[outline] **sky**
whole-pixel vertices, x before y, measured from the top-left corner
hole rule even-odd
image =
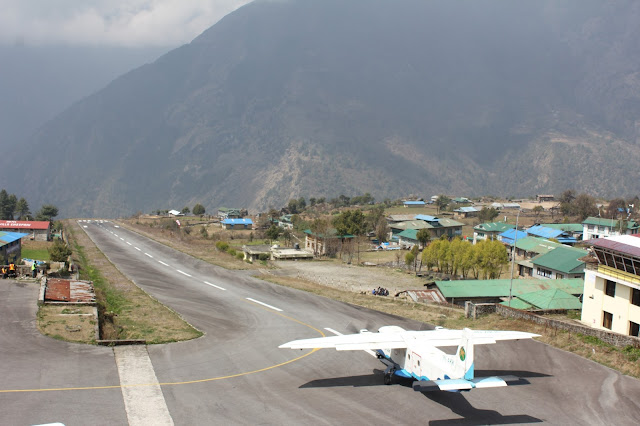
[[[176,46],[189,42],[228,13],[252,0],[0,0],[0,45],[9,46],[21,45],[32,46],[62,45],[93,46],[146,47],[155,46]]]

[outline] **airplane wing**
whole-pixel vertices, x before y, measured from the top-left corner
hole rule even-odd
[[[457,346],[462,340],[462,330],[456,330],[442,329],[422,331],[406,331],[394,326],[396,330],[376,333],[367,332],[363,333],[297,340],[282,344],[279,348],[301,349],[334,348],[339,351],[346,350],[407,349],[408,344],[425,343],[435,347],[448,346]],[[473,330],[473,344],[491,344],[501,340],[508,340],[529,339],[540,335],[524,332],[512,331]]]
[[[514,376],[495,376],[491,377],[474,378],[470,380],[462,379],[428,380],[430,381],[415,381],[412,386],[415,391],[423,392],[438,391],[455,391],[485,388],[490,388],[507,386],[511,384],[517,384],[521,379]]]

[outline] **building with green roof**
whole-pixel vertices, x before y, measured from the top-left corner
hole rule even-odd
[[[629,235],[637,233],[640,231],[640,225],[632,220],[623,220],[609,219],[598,217],[589,217],[582,222],[583,228],[583,240],[588,240],[598,238],[602,238],[620,235]]]
[[[478,225],[473,228],[474,230],[473,244],[475,244],[479,241],[488,239],[489,240],[496,240],[498,235],[499,234],[510,229],[514,229],[515,225],[502,222],[491,222],[489,223],[483,223]]]
[[[582,304],[578,298],[560,289],[547,289],[519,295],[511,301],[510,307],[525,310],[582,310]],[[509,300],[501,302],[502,305],[509,306]]]
[[[463,305],[465,301],[473,301],[479,303],[498,303],[504,299],[509,297],[511,287],[513,296],[544,290],[553,289],[559,289],[577,297],[583,293],[584,283],[582,279],[555,279],[555,280],[532,278],[527,279],[514,279],[512,283],[510,279],[476,280],[436,281],[428,286],[429,289],[437,289],[448,302]]]
[[[531,260],[533,267],[533,276],[552,279],[565,278],[579,278],[584,279],[584,274],[585,262],[579,259],[589,255],[586,250],[579,249],[565,246],[560,246],[544,254],[537,256]]]
[[[516,245],[516,258],[521,257],[525,259],[531,259],[541,254],[547,253],[552,250],[559,247],[567,247],[562,244],[550,241],[542,238],[528,236],[517,240]]]

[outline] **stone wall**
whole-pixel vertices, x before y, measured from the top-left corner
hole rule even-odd
[[[631,346],[636,348],[640,348],[640,338],[616,333],[610,331],[592,328],[585,325],[552,319],[536,313],[525,311],[494,303],[483,303],[477,304],[467,301],[465,304],[465,317],[476,319],[478,316],[495,312],[505,317],[517,318],[533,322],[548,327],[567,331],[571,333],[578,333],[589,336],[592,336],[617,347],[622,347]],[[566,313],[566,310],[555,310],[553,311],[544,311],[548,314]]]

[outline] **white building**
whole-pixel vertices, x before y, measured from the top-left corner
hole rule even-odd
[[[622,235],[629,235],[637,233],[639,229],[639,225],[634,220],[626,221],[621,221],[613,219],[606,219],[598,217],[589,217],[584,221],[582,222],[583,228],[583,240],[586,241],[591,239]]]
[[[589,268],[585,271],[585,281],[582,317],[582,321],[593,328],[606,329],[622,334],[634,336],[640,336],[640,234],[618,236],[593,240],[593,249],[598,259],[597,269]]]

